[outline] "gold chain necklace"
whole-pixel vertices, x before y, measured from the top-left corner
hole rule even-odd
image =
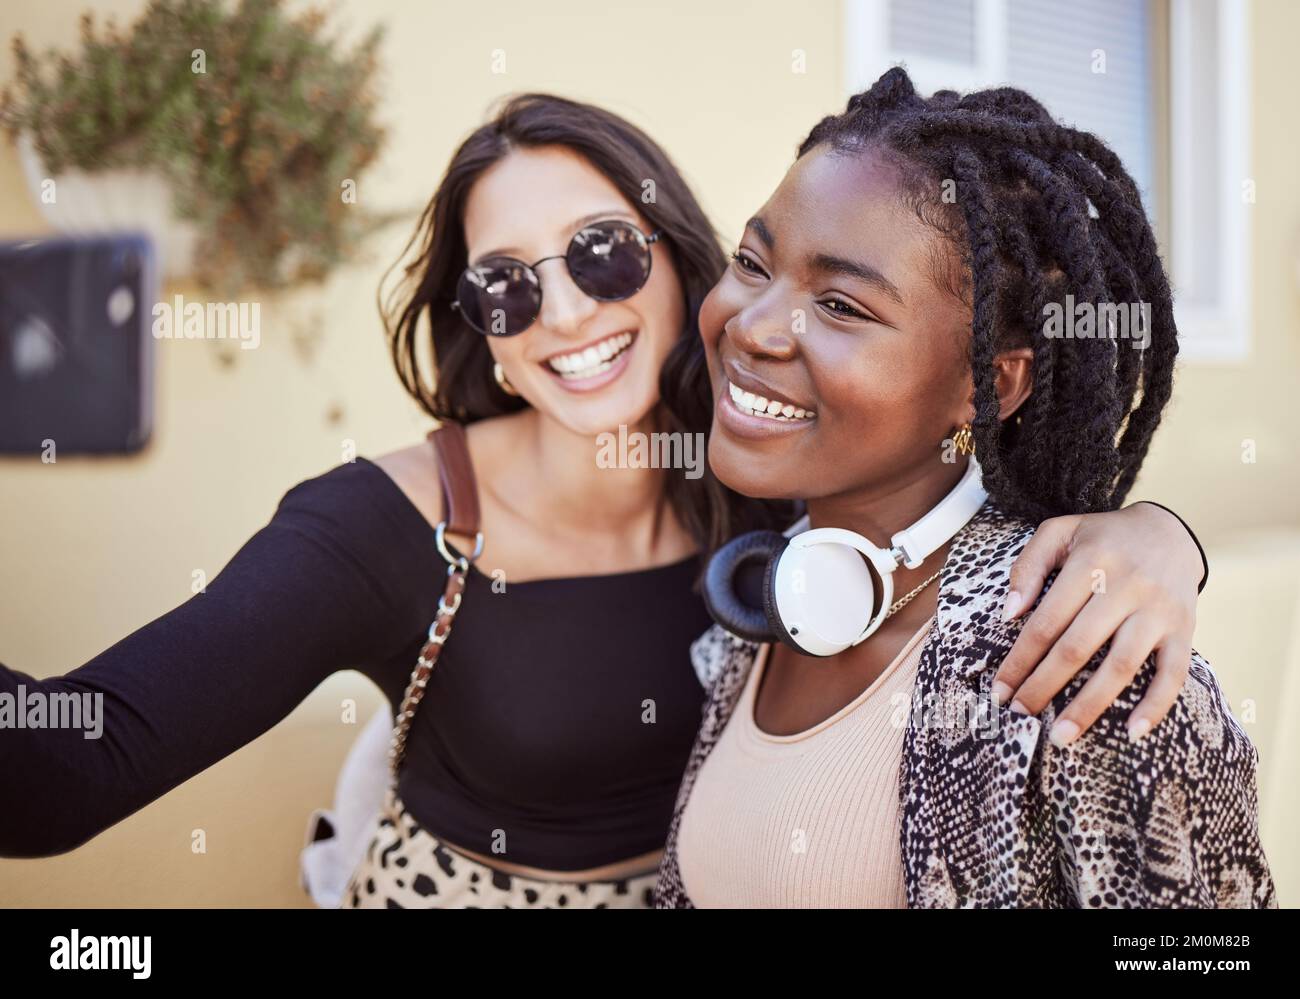
[[[891,605],[886,615],[886,619],[894,614],[905,606],[927,587],[938,578],[942,571],[942,567],[928,578],[919,584],[904,596]]]

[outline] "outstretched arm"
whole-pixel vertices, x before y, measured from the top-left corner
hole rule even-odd
[[[336,670],[376,662],[418,637],[422,590],[436,585],[436,557],[428,528],[377,468],[360,463],[340,468],[289,490],[272,520],[250,539],[203,592],[138,630],[71,673],[42,680],[0,666],[0,705],[22,703],[28,727],[0,726],[0,856],[46,856],[71,850],[262,734],[287,715],[324,678]],[[82,711],[79,727],[31,727],[35,708]]]

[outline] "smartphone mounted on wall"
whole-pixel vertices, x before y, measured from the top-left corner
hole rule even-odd
[[[153,389],[153,346],[149,322],[156,295],[155,257],[149,238],[140,234],[109,235],[0,242],[0,452],[38,456],[54,442],[57,453],[131,453],[143,448],[152,431]]]

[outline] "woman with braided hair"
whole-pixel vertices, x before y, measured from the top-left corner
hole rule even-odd
[[[1116,509],[1132,487],[1170,393],[1177,342],[1169,286],[1134,182],[1101,139],[1059,124],[1028,94],[1009,88],[921,97],[897,67],[812,130],[780,186],[748,224],[729,269],[702,305],[699,325],[716,398],[709,462],[720,481],[744,495],[806,500],[809,526],[853,532],[864,553],[905,536],[983,475],[967,515],[934,549],[888,567],[899,601],[884,597],[866,637],[819,652],[784,613],[783,561],[797,543],[755,535],[734,550],[767,557],[764,610],[743,640],[714,628],[694,648],[697,669],[715,678],[672,821],[656,898],[660,906],[1271,907],[1278,903],[1257,830],[1256,751],[1232,715],[1208,665],[1199,654],[1170,714],[1154,726],[1128,724],[1129,710],[1154,684],[1156,657],[1127,624],[1041,712],[1002,702],[994,675],[1022,627],[1002,612],[1013,562],[1039,518]],[[1064,307],[1112,318],[1118,306],[1141,309],[1141,340],[1123,339],[1104,322],[1088,336],[1063,337],[1047,318]],[[1118,668],[1135,682],[1085,730],[1062,712],[1066,703]],[[749,621],[731,568],[714,572],[732,546],[709,569],[710,605],[719,620]],[[1105,612],[1105,585],[1080,617]]]

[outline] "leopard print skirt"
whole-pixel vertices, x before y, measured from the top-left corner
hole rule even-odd
[[[394,789],[389,788],[366,854],[345,888],[339,908],[652,908],[657,871],[618,880],[577,882],[542,880],[500,871],[451,849],[421,826],[405,807]]]

